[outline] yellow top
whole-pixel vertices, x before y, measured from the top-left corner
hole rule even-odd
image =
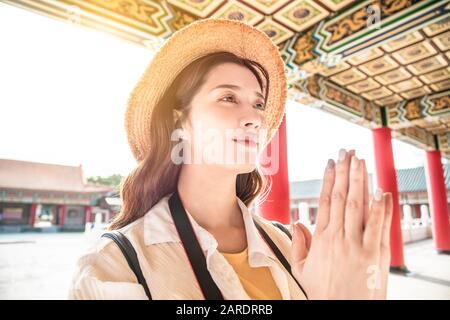
[[[221,253],[227,260],[236,272],[245,290],[251,299],[258,300],[282,300],[281,294],[273,279],[272,275],[268,267],[260,267],[254,268],[249,266],[248,259],[248,247],[244,251],[237,253]]]

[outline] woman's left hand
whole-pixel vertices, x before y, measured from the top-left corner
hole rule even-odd
[[[334,168],[326,170],[320,200],[319,210],[315,232],[313,237],[304,225],[298,224],[294,225],[294,232],[292,248],[292,272],[305,290],[310,299],[386,299],[387,281],[389,271],[390,251],[389,240],[392,211],[392,197],[390,193],[385,193],[376,201],[372,200],[369,204],[368,183],[368,176],[364,160],[359,160],[359,167],[350,169],[350,159],[355,155],[350,151],[345,158]],[[337,207],[341,209],[332,211]]]

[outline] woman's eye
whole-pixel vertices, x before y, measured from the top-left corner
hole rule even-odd
[[[233,95],[230,95],[226,96],[219,100],[222,101],[227,102],[236,103],[235,97]],[[261,102],[256,104],[256,108],[261,110],[265,110],[265,103]],[[230,98],[232,99],[227,101],[223,99],[227,99]]]
[[[231,98],[232,98],[233,101],[225,101],[226,102],[233,102],[234,100],[234,96],[230,95],[226,96],[220,100],[223,101],[225,100],[222,99]]]
[[[259,109],[264,110],[265,108],[265,104],[263,103],[257,103],[256,105],[258,110]]]

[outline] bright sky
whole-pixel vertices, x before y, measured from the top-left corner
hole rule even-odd
[[[152,51],[101,32],[56,20],[5,4],[0,3],[0,117],[0,158],[83,166],[86,176],[98,175],[127,174],[135,165],[124,133],[123,118],[127,97],[152,57]],[[367,161],[369,171],[373,172],[372,136],[369,130],[326,113],[290,101],[287,105],[287,119],[289,180],[293,181],[320,178],[328,158],[336,158],[340,147],[356,149],[358,155]],[[396,168],[420,166],[424,164],[424,151],[399,141],[393,140]]]

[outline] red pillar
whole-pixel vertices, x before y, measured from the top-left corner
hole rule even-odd
[[[391,192],[393,199],[393,213],[390,234],[391,262],[390,263],[391,271],[402,272],[406,272],[407,270],[404,262],[402,233],[401,228],[401,220],[397,182],[392,149],[391,129],[387,127],[384,127],[372,130],[373,136],[376,173],[378,185],[384,192]]]
[[[294,221],[298,221],[299,219],[299,212],[298,203],[294,211]]]
[[[30,210],[30,213],[29,224],[32,228],[34,226],[36,219],[36,213],[37,205],[36,203],[32,203]]]
[[[450,228],[446,189],[441,160],[441,152],[438,150],[434,151],[426,151],[426,177],[428,197],[433,225],[433,234],[436,250],[440,253],[445,253],[450,254]]]
[[[288,176],[287,155],[286,123],[286,115],[284,115],[283,119],[275,136],[265,149],[272,150],[272,143],[274,143],[273,147],[276,154],[271,156],[271,159],[278,162],[277,170],[269,177],[267,177],[269,181],[272,180],[272,185],[265,201],[256,208],[256,212],[263,217],[269,220],[275,220],[284,224],[290,224],[290,209],[289,186]]]
[[[92,206],[85,206],[85,223],[93,222],[92,221]]]
[[[60,216],[59,224],[60,226],[64,226],[65,214],[66,209],[66,205],[61,205],[59,208],[59,218]]]

